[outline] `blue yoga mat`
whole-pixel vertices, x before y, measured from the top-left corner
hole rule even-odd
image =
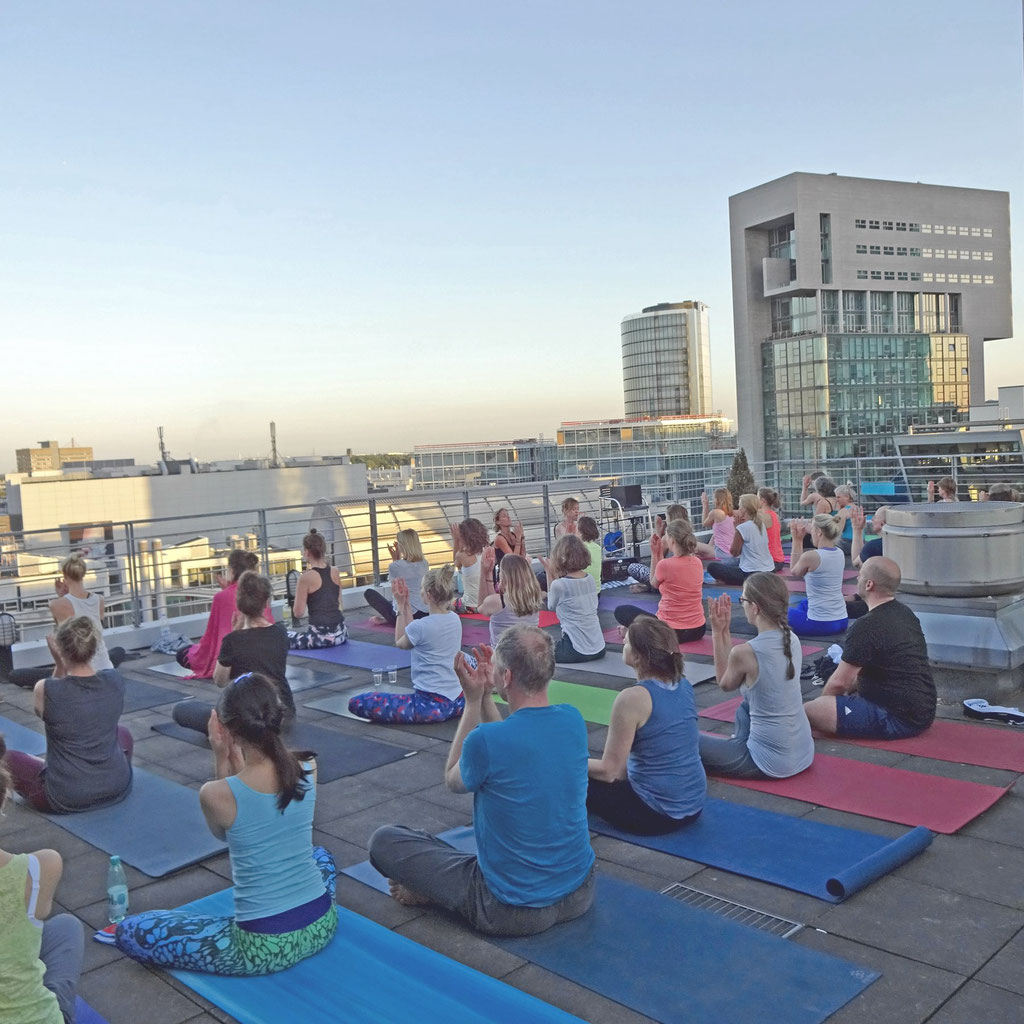
[[[304,658],[310,658],[363,669],[385,669],[393,665],[399,668],[407,668],[411,666],[411,655],[410,651],[388,646],[350,639],[344,644],[335,647],[316,650],[306,650],[292,653]]]
[[[929,830],[918,826],[895,840],[853,829],[842,828],[709,797],[697,822],[664,836],[640,836],[622,832],[596,816],[590,818],[590,828],[600,834],[754,878],[838,903],[921,852],[931,843],[933,836]]]
[[[159,877],[225,851],[228,846],[211,834],[202,813],[196,791],[136,767],[131,790],[126,798],[113,806],[69,814],[46,814],[49,820],[94,846],[110,854],[118,854],[122,861],[153,877]]]
[[[734,1021],[746,1024],[819,1024],[881,976],[875,972],[599,873],[594,906],[585,916],[532,937],[491,939],[507,951],[665,1024],[720,1024]],[[344,869],[344,873],[386,893],[388,883],[367,862]],[[441,833],[443,839],[468,853],[475,849],[471,828]]]
[[[0,717],[0,735],[4,736],[7,749],[20,751],[35,756],[41,756],[45,753],[46,745],[45,735],[6,718]]]
[[[75,1024],[109,1024],[104,1018],[80,997],[76,997],[75,1016]]]
[[[337,1021],[382,1024],[559,1024],[583,1024],[582,1021],[527,994],[420,945],[340,906],[337,936],[324,951],[281,973],[255,977],[224,977],[177,970],[170,972],[180,981],[240,1021],[250,1024],[279,1024],[286,1021]],[[216,916],[231,915],[233,907],[230,888],[187,905],[181,909]]]

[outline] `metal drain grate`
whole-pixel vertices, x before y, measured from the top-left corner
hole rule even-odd
[[[803,928],[804,924],[788,920],[687,886],[680,883],[675,883],[662,890],[662,894],[679,901],[725,918],[783,938],[789,938],[796,934]]]

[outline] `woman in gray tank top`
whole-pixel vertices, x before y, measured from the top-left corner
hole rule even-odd
[[[732,648],[730,629],[732,606],[728,594],[708,601],[708,616],[712,625],[716,674],[721,688],[727,692],[739,689],[745,698],[736,711],[734,735],[730,738],[700,734],[700,759],[710,773],[745,778],[787,778],[809,768],[814,756],[813,737],[803,708],[798,669],[803,656],[798,641],[787,623],[789,593],[784,581],[773,573],[757,572],[746,578],[740,600],[747,620],[757,628],[757,635],[747,643]]]

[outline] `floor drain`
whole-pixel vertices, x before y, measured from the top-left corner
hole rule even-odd
[[[707,893],[679,883],[675,883],[661,891],[664,895],[697,908],[783,938],[790,938],[801,930],[805,925]]]

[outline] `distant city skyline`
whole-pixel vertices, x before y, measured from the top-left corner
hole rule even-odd
[[[15,451],[47,438],[93,446],[96,457],[155,462],[160,424],[172,455],[206,460],[268,454],[271,419],[284,455],[411,450],[415,444],[554,435],[559,422],[622,416],[621,319],[642,307],[694,297],[709,304],[714,410],[736,420],[727,197],[795,170],[1011,191],[1011,234],[1024,239],[1017,187],[1023,162],[1019,4],[955,5],[947,0],[864,1],[855,12],[798,0],[782,12],[752,3],[700,9],[671,3],[518,5],[513,9],[402,2],[360,8],[307,0],[283,7],[197,2],[72,5],[43,1],[4,12],[4,135],[0,180],[6,199],[0,263],[4,398],[0,406],[0,473],[15,470]],[[1024,382],[1024,362],[1013,338],[986,344],[986,391]],[[1014,310],[1021,324],[1024,279],[1014,267]],[[951,145],[933,145],[928,126],[945,125]]]

